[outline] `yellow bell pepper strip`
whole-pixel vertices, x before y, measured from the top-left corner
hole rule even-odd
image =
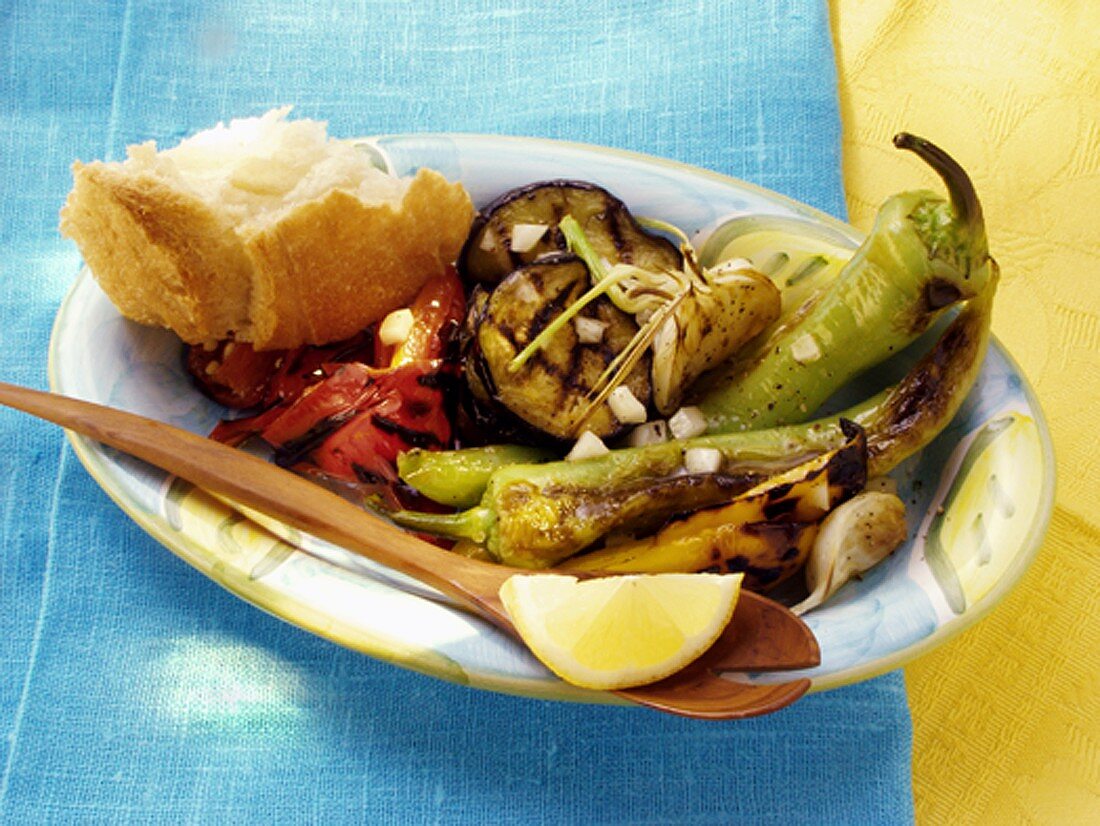
[[[777,522],[732,522],[719,528],[712,535],[698,537],[698,542],[678,542],[668,546],[655,546],[648,543],[632,542],[577,556],[559,566],[561,570],[612,573],[744,573],[743,588],[760,593],[766,592],[797,574],[809,559],[820,532],[820,522]]]

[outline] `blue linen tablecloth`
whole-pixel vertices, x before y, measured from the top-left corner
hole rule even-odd
[[[3,822],[528,823],[891,823],[912,821],[909,714],[900,674],[810,697],[771,717],[736,723],[700,723],[627,708],[552,703],[478,692],[399,669],[327,643],[245,604],[185,565],[129,521],[86,474],[56,428],[2,410],[0,465],[0,818]],[[55,230],[73,159],[121,158],[126,144],[155,137],[163,146],[214,122],[293,102],[298,114],[327,120],[336,135],[418,131],[465,131],[543,136],[610,145],[665,156],[744,178],[842,216],[838,117],[827,10],[823,2],[612,2],[605,0],[470,2],[243,0],[203,2],[7,0],[0,13],[0,379],[44,388],[51,319],[79,267],[78,253]]]

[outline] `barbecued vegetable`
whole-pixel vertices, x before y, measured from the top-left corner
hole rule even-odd
[[[621,201],[594,184],[567,180],[555,180],[531,184],[505,193],[486,207],[475,221],[458,262],[459,270],[468,281],[495,284],[519,268],[549,253],[567,251],[567,242],[557,227],[564,216],[571,215],[581,226],[599,255],[611,263],[630,263],[656,270],[679,269],[681,262],[676,247],[664,239],[644,232]]]
[[[783,326],[748,363],[737,361],[704,379],[696,401],[707,417],[711,432],[755,429],[805,420],[833,393],[858,374],[914,341],[949,306],[981,293],[993,274],[981,208],[972,184],[964,170],[943,151],[924,140],[903,133],[895,138],[895,145],[915,152],[941,175],[950,195],[950,202],[926,190],[893,195],[880,209],[874,229],[829,289],[792,325]]]
[[[579,462],[556,462],[534,465],[511,465],[494,473],[478,505],[456,514],[443,514],[402,511],[384,514],[403,526],[451,538],[463,538],[486,544],[497,558],[529,557],[528,567],[537,567],[574,554],[616,530],[651,531],[673,515],[726,502],[763,479],[789,466],[786,459],[771,465],[764,461],[752,461],[740,466],[731,464],[712,474],[685,474],[681,451],[675,445],[670,455],[642,457],[638,451],[619,451]],[[639,465],[637,458],[656,459],[651,465]]]
[[[841,417],[851,419],[864,428],[867,437],[869,476],[883,475],[929,443],[950,422],[977,379],[989,341],[992,306],[998,280],[995,264],[993,277],[979,296],[967,302],[939,339],[898,383],[839,415],[797,425],[711,435],[620,450],[576,465],[557,461],[531,469],[509,470],[505,453],[478,459],[485,464],[500,459],[496,473],[516,474],[537,473],[541,485],[552,490],[556,480],[574,489],[583,482],[590,485],[590,496],[607,495],[620,488],[669,477],[683,464],[683,453],[692,448],[719,449],[725,474],[730,467],[744,467],[746,462],[782,469],[784,460],[794,463],[839,445],[844,440],[839,423]],[[405,479],[430,495],[423,482],[436,476],[449,478],[449,466],[463,463],[464,450],[418,455],[417,480]],[[454,478],[455,486],[465,482],[470,486],[452,489],[452,495],[471,502],[480,500],[487,489],[481,486],[486,476]]]
[[[770,588],[797,572],[805,561],[816,533],[816,525],[828,512],[861,491],[866,481],[866,454],[864,434],[858,427],[845,423],[849,438],[845,445],[764,481],[722,506],[705,509],[675,521],[652,536],[618,544],[580,556],[567,565],[575,570],[623,573],[694,572],[705,571],[746,573],[745,587],[760,590]],[[787,530],[766,527],[781,523],[791,525]]]
[[[450,422],[445,412],[438,376],[442,367],[438,362],[419,362],[383,370],[375,370],[360,364],[341,365],[333,374],[291,405],[260,434],[263,439],[276,447],[276,462],[292,468],[307,459],[333,478],[367,483],[392,482],[397,478],[394,463],[399,453],[412,447],[439,449],[448,446],[451,434]]]
[[[220,404],[236,409],[244,409],[256,406],[263,402],[268,384],[272,376],[278,369],[285,355],[284,351],[257,351],[248,343],[225,340],[210,348],[199,345],[192,345],[187,348],[185,356],[186,368],[202,392]]]
[[[823,516],[843,489],[845,499],[861,487],[865,480],[865,447],[863,433],[854,426],[845,444],[792,470],[791,463],[751,461],[723,468],[721,474],[684,474],[682,466],[663,478],[640,474],[632,484],[600,485],[597,478],[601,460],[569,463],[516,466],[495,473],[479,506],[457,514],[430,514],[402,511],[386,514],[400,525],[452,538],[464,538],[483,543],[495,559],[521,567],[546,567],[575,554],[617,529],[642,534],[655,530],[671,516],[727,503],[754,487],[762,497],[725,514],[728,522],[813,521]],[[679,536],[676,522],[667,537]],[[682,544],[676,550],[687,553]]]
[[[650,221],[656,229],[680,236],[680,255],[669,256],[670,243],[645,233],[622,204],[600,189],[556,182],[524,190],[522,196],[512,197],[491,214],[495,217],[473,235],[466,251],[487,267],[490,258],[495,263],[488,280],[501,277],[500,269],[522,265],[497,286],[486,304],[479,304],[473,327],[489,373],[475,365],[467,377],[474,394],[483,399],[496,396],[512,413],[535,427],[561,439],[577,437],[586,430],[605,437],[626,421],[609,423],[607,401],[629,390],[641,421],[650,402],[650,392],[642,399],[631,382],[642,363],[648,364],[653,406],[662,415],[673,413],[687,388],[704,372],[722,362],[779,316],[781,298],[773,282],[742,262],[711,269],[701,267],[686,236],[675,227]],[[588,338],[609,346],[603,369],[591,376],[584,374],[565,402],[541,380],[524,376],[522,393],[509,394],[532,359],[548,359],[559,375],[570,364],[574,342],[564,334],[572,324],[578,344]],[[530,303],[544,292],[543,273],[532,268],[562,260],[538,247],[564,246],[586,264],[590,288],[560,298],[552,289],[541,307]],[[606,299],[637,322],[638,330],[626,341],[605,336],[589,315],[592,307],[606,306]],[[538,225],[513,222],[533,211],[550,212],[543,234],[525,232],[524,241],[542,238],[533,248],[524,243],[516,252],[515,233]],[[491,346],[480,327],[487,322],[518,348],[506,366],[499,358],[507,350]],[[522,315],[520,335],[511,334],[516,326],[512,319],[487,319],[483,307],[495,315],[514,312],[510,305],[517,305]],[[553,376],[553,390],[560,391],[564,375]],[[511,233],[509,244],[497,243],[505,230]],[[553,405],[551,416],[538,405]]]
[[[449,460],[441,463],[433,459],[442,452],[418,448],[406,451],[397,457],[397,468],[401,479],[430,499],[444,505],[467,508],[478,504],[491,475],[503,466],[534,463],[551,459],[554,455],[547,450],[520,445],[504,444],[448,451]]]
[[[410,323],[405,339],[385,346],[371,328],[345,342],[280,352],[260,387],[261,409],[256,415],[220,423],[210,436],[233,445],[255,435],[274,448],[276,463],[332,481],[366,485],[389,494],[398,479],[395,464],[398,455],[412,448],[435,449],[452,446],[452,426],[448,399],[458,381],[454,360],[446,358],[465,311],[464,289],[453,269],[427,282],[409,309]],[[398,498],[386,497],[395,505]]]
[[[600,376],[635,336],[638,328],[633,319],[615,307],[609,299],[602,297],[588,303],[571,321],[554,330],[535,354],[518,367],[512,364],[517,354],[589,288],[589,274],[584,262],[566,252],[517,269],[487,295],[481,294],[472,301],[467,324],[470,334],[465,367],[468,386],[478,403],[499,405],[534,429],[561,440],[575,437],[583,418],[583,427],[600,437],[618,434],[625,425],[606,402],[592,409],[588,398]],[[647,406],[651,395],[647,358],[642,358],[623,383],[637,401]],[[585,333],[582,323],[596,328],[598,335]]]
[[[628,543],[581,555],[558,566],[563,570],[614,573],[696,572],[701,573],[744,573],[744,588],[757,592],[765,592],[796,575],[804,566],[819,533],[819,522],[763,521],[725,523],[712,530],[702,530],[693,537],[659,548],[645,541]],[[716,512],[725,510],[725,505],[710,509]]]
[[[869,470],[872,476],[886,474],[897,465],[923,448],[952,420],[978,378],[991,335],[992,308],[999,279],[999,267],[991,260],[991,276],[982,292],[967,302],[933,346],[896,385],[845,413],[868,431]]]
[[[587,296],[606,294],[618,308],[634,316],[641,328],[629,347],[619,354],[614,372],[609,371],[592,403],[599,403],[619,385],[622,376],[645,351],[650,353],[654,408],[663,415],[674,413],[684,393],[701,374],[730,357],[778,317],[782,301],[775,283],[743,261],[730,261],[717,268],[703,268],[698,262],[689,239],[675,226],[656,222],[648,222],[680,238],[683,266],[679,269],[652,270],[629,264],[606,265],[577,221],[568,215],[559,224],[572,250],[586,262],[593,285]]]
[[[875,491],[865,491],[835,508],[823,521],[806,561],[805,574],[809,596],[791,609],[799,615],[820,605],[852,578],[861,575],[887,556],[905,540],[907,533],[904,503],[894,494]]]

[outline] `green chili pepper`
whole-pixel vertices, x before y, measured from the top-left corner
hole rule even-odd
[[[999,279],[999,267],[990,259],[990,279],[983,290],[966,304],[933,346],[896,385],[878,396],[842,414],[863,427],[868,434],[869,474],[883,475],[924,447],[952,420],[978,378],[991,336],[992,307]]]
[[[400,479],[435,502],[454,507],[471,507],[479,502],[492,474],[503,466],[536,463],[553,458],[554,454],[541,448],[504,444],[448,451],[439,451],[416,448],[401,454],[396,461]]]
[[[949,424],[977,380],[989,342],[993,300],[999,278],[998,269],[994,261],[991,266],[991,278],[981,293],[968,301],[932,347],[897,384],[831,418],[823,419],[801,426],[813,428],[818,440],[836,440],[841,436],[840,419],[850,419],[863,428],[867,436],[868,476],[882,476],[924,447]],[[794,425],[780,429],[797,432],[800,426]],[[749,436],[753,431],[727,435]]]
[[[798,442],[777,430],[741,435],[738,445],[730,445],[719,473],[689,474],[684,471],[684,451],[690,446],[708,446],[707,439],[666,443],[616,451],[586,460],[504,466],[492,474],[478,505],[454,515],[400,511],[385,514],[396,523],[416,530],[483,543],[495,558],[520,567],[545,567],[571,555],[622,527],[643,532],[654,529],[673,515],[723,503],[756,484],[821,452],[811,435]]]
[[[969,176],[952,158],[929,142],[904,133],[895,137],[895,146],[913,151],[942,177],[951,201],[925,190],[893,195],[880,209],[873,230],[830,287],[802,312],[796,324],[785,325],[746,360],[738,360],[702,379],[695,403],[704,411],[711,433],[758,429],[808,420],[828,397],[854,377],[912,343],[949,306],[981,293],[992,274],[981,207]]]

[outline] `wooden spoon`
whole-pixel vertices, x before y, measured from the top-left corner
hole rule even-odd
[[[366,557],[427,584],[518,638],[498,596],[500,586],[512,575],[529,571],[473,560],[439,549],[372,515],[324,488],[249,454],[155,420],[95,404],[0,382],[0,403],[57,424],[136,457],[207,490]],[[743,592],[729,626],[710,650],[683,670],[657,683],[614,692],[620,697],[658,710],[698,718],[727,719],[754,716],[775,711],[799,699],[811,686],[808,678],[773,684],[751,684],[722,676],[723,672],[754,672],[814,667],[821,661],[818,646],[808,626],[781,605],[754,593]]]

